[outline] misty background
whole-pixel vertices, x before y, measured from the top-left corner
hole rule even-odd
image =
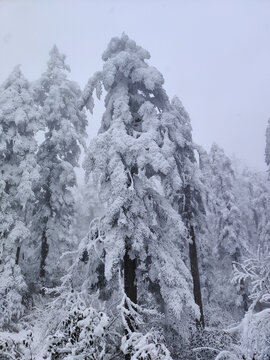
[[[70,78],[78,82],[83,89],[92,74],[103,67],[101,56],[111,37],[120,35],[124,31],[140,45],[148,50],[151,55],[150,64],[154,66],[163,74],[165,81],[164,87],[170,97],[176,95],[180,98],[190,115],[192,124],[194,141],[208,150],[214,141],[225,149],[226,153],[241,159],[255,171],[267,171],[264,162],[265,132],[270,110],[270,0],[222,0],[218,1],[202,0],[139,0],[135,1],[75,0],[0,0],[0,82],[4,81],[15,65],[21,64],[24,75],[31,81],[36,79],[45,71],[50,49],[55,43],[61,52],[67,55],[66,61],[71,67]],[[91,139],[98,132],[104,104],[97,101],[94,115],[89,117],[88,133]]]

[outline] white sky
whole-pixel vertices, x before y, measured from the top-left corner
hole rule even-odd
[[[264,159],[265,130],[270,111],[270,0],[133,0],[87,0],[0,0],[0,83],[6,78],[16,64],[21,64],[23,72],[29,80],[34,80],[45,70],[49,51],[55,43],[67,57],[67,62],[71,67],[71,77],[84,87],[89,77],[102,66],[101,55],[111,37],[120,35],[124,31],[140,45],[147,49],[151,54],[150,64],[158,68],[165,78],[165,88],[170,97],[178,95],[191,116],[194,140],[208,150],[213,142],[217,142],[230,155],[234,153],[255,170],[265,170]],[[89,128],[90,138],[95,135],[99,126],[103,106],[101,103],[90,119]]]

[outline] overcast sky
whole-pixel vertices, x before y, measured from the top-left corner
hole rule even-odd
[[[140,45],[147,49],[151,54],[150,64],[158,68],[165,78],[165,88],[169,96],[178,95],[191,116],[194,140],[208,150],[213,142],[219,143],[229,155],[234,154],[257,171],[265,171],[264,158],[265,132],[267,121],[270,116],[270,0],[135,0],[87,0],[17,0],[0,0],[0,83],[6,78],[16,64],[21,64],[25,76],[30,80],[36,79],[45,70],[49,51],[55,43],[67,57],[67,62],[71,67],[71,78],[75,80],[83,87],[91,75],[102,67],[101,55],[111,37],[120,35],[124,31]],[[101,103],[90,119],[89,128],[90,138],[95,135],[99,126],[102,109]]]

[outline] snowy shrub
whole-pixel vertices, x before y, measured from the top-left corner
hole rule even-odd
[[[141,331],[145,330],[145,323],[144,318],[146,317],[159,315],[155,310],[147,310],[134,303],[124,294],[121,302],[118,308],[119,308],[122,320],[124,326],[125,334],[122,338],[121,345],[121,349],[124,354],[129,355],[131,360],[171,360],[170,352],[169,351],[164,344],[165,340],[161,333],[153,330],[147,331],[144,335]]]
[[[50,360],[65,359],[102,359],[106,358],[106,328],[109,324],[109,320],[105,313],[96,311],[96,310],[90,307],[81,307],[76,304],[70,311],[69,315],[65,318],[54,335],[50,336],[48,340],[49,343],[48,350]]]
[[[269,360],[270,352],[270,309],[266,309],[258,313],[253,313],[251,310],[247,312],[245,316],[238,326],[232,328],[227,330],[229,333],[237,339],[237,343],[232,344],[227,350],[222,350],[217,356],[214,360]]]
[[[50,323],[46,324],[50,327],[46,334],[46,345],[40,353],[44,358],[52,360],[68,359],[72,360],[79,359],[107,359],[115,350],[113,347],[114,335],[111,334],[108,329],[110,323],[109,318],[103,311],[98,311],[90,304],[92,299],[87,295],[71,291],[69,293],[61,294],[59,298],[55,300],[51,303],[51,314],[49,315]],[[56,320],[54,323],[52,318],[55,314]],[[60,316],[55,313],[58,312]]]
[[[15,359],[24,360],[28,360],[33,359],[32,355],[32,351],[33,335],[32,331],[26,331],[22,330],[22,331],[17,333],[1,332],[0,335],[0,359],[3,360]]]
[[[185,355],[183,358],[203,360],[207,360],[214,359],[220,352],[224,351],[229,348],[231,348],[234,341],[233,337],[228,333],[224,330],[216,328],[218,327],[212,328],[207,327],[194,333],[189,346],[184,349]]]
[[[250,307],[256,311],[263,310],[263,305],[264,307],[268,303],[270,308],[270,256],[266,254],[259,254],[257,258],[250,259],[246,259],[243,263],[234,263],[234,275],[232,281],[235,283],[245,282],[248,286],[250,291],[250,295],[249,296],[253,303]]]
[[[170,352],[169,351],[164,344],[164,339],[159,333],[153,332],[149,332],[144,335],[138,332],[134,332],[129,336],[127,335],[122,338],[122,342],[121,349],[125,355],[130,354],[132,360],[171,360]]]
[[[23,314],[25,310],[25,306],[23,304],[23,296],[27,291],[27,287],[25,282],[21,273],[20,267],[18,265],[12,264],[12,260],[7,262],[5,268],[1,273],[0,290],[0,327],[7,327],[12,320],[17,321]]]
[[[246,314],[239,326],[241,349],[246,360],[265,360],[269,359],[270,355],[270,309],[266,309],[255,314],[250,311]]]
[[[270,271],[270,267],[269,263],[270,257],[265,254],[261,254],[259,253],[257,258],[245,260],[242,264],[234,263],[234,271],[233,282],[238,283],[242,281],[247,284],[250,292],[249,296],[252,301],[252,303],[249,310],[239,325],[231,330],[238,335],[240,343],[239,347],[243,357],[247,360],[265,360],[269,359],[270,353]]]

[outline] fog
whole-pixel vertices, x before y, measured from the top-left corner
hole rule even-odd
[[[45,69],[49,51],[55,43],[67,57],[67,63],[72,67],[70,77],[76,81],[83,87],[91,75],[102,67],[101,55],[111,37],[120,35],[123,31],[152,54],[149,63],[160,70],[165,80],[165,88],[170,97],[178,95],[189,113],[192,123],[194,140],[208,150],[214,141],[224,148],[227,154],[234,154],[257,171],[265,171],[264,157],[265,131],[270,112],[270,1],[228,0],[223,1],[189,0],[99,1],[68,0],[56,1],[0,0],[0,82],[5,79],[16,64],[21,64],[23,73],[30,81],[38,78]],[[93,137],[98,129],[103,108],[102,102],[89,118],[89,138]]]

